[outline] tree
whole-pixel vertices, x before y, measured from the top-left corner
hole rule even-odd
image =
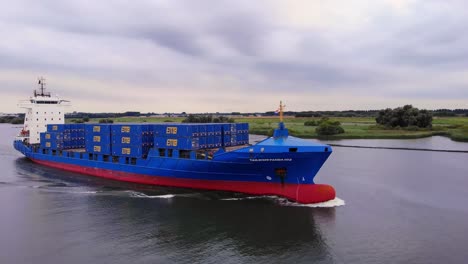
[[[411,105],[405,105],[405,106],[392,109],[388,108],[384,110],[379,111],[378,115],[376,118],[376,122],[381,125],[388,127],[403,127],[416,126],[422,128],[427,128],[432,127],[432,115],[429,111],[425,110],[420,110],[417,108],[415,108]]]
[[[339,121],[332,121],[327,118],[323,118],[319,123],[318,127],[316,129],[316,133],[321,136],[335,135],[338,134],[344,133],[345,131],[341,126]]]

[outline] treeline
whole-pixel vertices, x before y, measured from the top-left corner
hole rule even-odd
[[[437,109],[439,110],[435,110],[431,111],[434,116],[441,117],[446,117],[463,116],[468,116],[468,109],[453,109],[455,110],[447,109]]]
[[[303,111],[299,112],[295,111],[287,111],[283,114],[287,116],[304,117],[371,117],[375,118],[378,114],[380,110],[346,110],[344,111]],[[126,111],[128,112],[116,113],[94,113],[78,112],[70,113],[65,115],[66,118],[102,118],[106,119],[124,117],[152,116],[158,114],[153,112],[143,113],[136,111]],[[468,116],[468,109],[439,109],[435,110],[428,110],[433,116],[440,117]],[[238,116],[242,115],[261,116],[275,116],[278,114],[273,111],[269,111],[262,113],[242,113],[238,112],[222,113],[191,114],[194,116],[218,116],[231,115]],[[163,113],[164,115],[169,117],[174,116],[182,116],[189,117],[185,111],[181,113]]]
[[[219,116],[213,117],[213,115],[194,115],[190,114],[181,122],[186,123],[233,123],[236,121],[232,118],[230,118],[223,116]]]
[[[4,123],[19,124],[23,124],[24,122],[24,117],[12,116],[3,116],[1,117],[0,118],[0,123]]]
[[[315,111],[293,112],[287,112],[284,114],[289,115],[293,115],[296,117],[374,117],[378,114],[379,110],[347,110],[345,111]]]
[[[316,111],[294,112],[285,112],[285,115],[293,115],[296,117],[376,117],[381,110],[348,110],[346,111]],[[449,117],[464,116],[468,116],[468,109],[439,109],[435,110],[426,110],[434,116],[439,117]],[[266,112],[270,115],[274,115],[274,112]]]
[[[155,113],[148,113],[142,114],[141,112],[133,111],[126,111],[128,112],[118,113],[92,113],[80,112],[76,112],[65,114],[65,117],[68,118],[84,119],[87,118],[102,118],[106,119],[110,118],[129,117],[134,117],[155,115]]]

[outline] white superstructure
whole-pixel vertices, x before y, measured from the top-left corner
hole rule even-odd
[[[38,82],[39,88],[38,90],[34,90],[34,95],[28,100],[23,100],[19,102],[18,106],[26,109],[24,124],[22,131],[18,136],[18,138],[26,141],[32,144],[40,143],[40,133],[47,131],[47,124],[65,124],[65,114],[64,112],[66,107],[70,106],[70,102],[59,98],[58,96],[53,97],[50,92],[45,92],[45,80],[41,77]]]

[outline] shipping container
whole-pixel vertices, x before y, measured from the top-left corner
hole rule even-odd
[[[101,144],[111,144],[111,138],[110,134],[104,133],[92,133],[88,134],[87,132],[85,140],[87,144],[92,144],[96,143]]]
[[[206,139],[206,147],[204,148],[212,148],[221,147],[222,145],[222,136],[207,136]]]
[[[117,145],[112,145],[112,155],[114,156],[135,157],[139,157],[146,156],[151,148],[148,146],[143,146],[127,145],[123,145],[119,144]]]
[[[90,144],[86,143],[85,150],[86,148],[86,152],[91,153],[100,154],[109,155],[111,154],[111,150],[112,148],[110,144]]]
[[[200,149],[200,141],[198,137],[157,137],[156,139],[155,137],[155,142],[154,147],[161,148],[179,149],[184,150],[195,150]]]
[[[154,136],[151,134],[143,134],[145,135],[139,134],[112,134],[111,138],[112,144],[120,144],[141,145],[152,145],[154,141]]]
[[[155,136],[164,137],[164,136],[177,137],[194,137],[206,135],[206,129],[204,124],[181,124],[157,124],[153,125]]]
[[[94,133],[103,134],[109,134],[110,136],[111,130],[111,125],[109,124],[86,124],[85,127],[85,131],[87,136],[90,134],[96,134]]]
[[[136,134],[143,135],[148,135],[153,134],[153,125],[145,124],[113,124],[115,125],[111,125],[111,133],[114,135],[138,135]]]
[[[65,124],[48,124],[47,127],[47,132],[64,132],[65,128]]]
[[[245,133],[240,133],[242,134],[236,134],[236,140],[239,145],[241,145],[248,144],[249,142],[249,134]]]
[[[40,143],[42,148],[56,150],[60,150],[64,149],[63,144],[63,143],[55,141],[45,141]]]

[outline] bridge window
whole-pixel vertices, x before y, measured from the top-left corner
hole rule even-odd
[[[297,152],[298,148],[289,148],[289,152]]]
[[[167,152],[167,157],[172,157],[173,155],[173,149],[168,149]]]

